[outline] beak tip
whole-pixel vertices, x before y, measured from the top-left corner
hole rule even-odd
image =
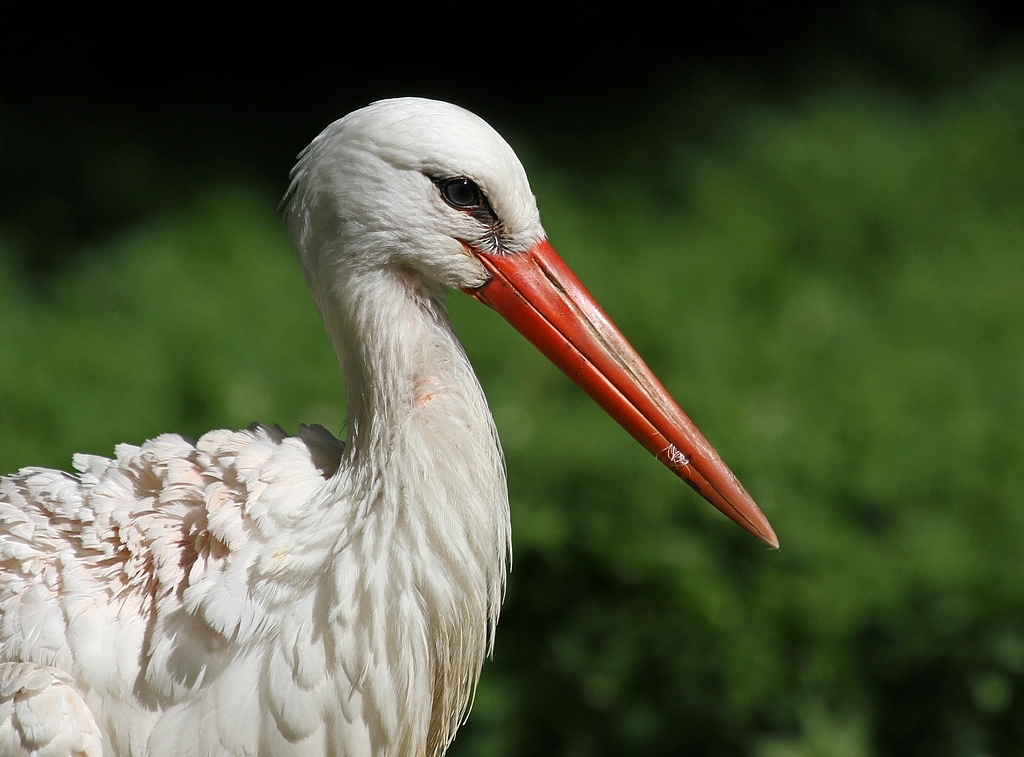
[[[747,514],[755,516],[747,521],[750,531],[760,540],[773,550],[778,550],[780,546],[778,538],[767,518],[752,500],[748,500],[752,511]]]
[[[739,517],[733,517],[732,519],[770,548],[777,551],[780,547],[779,540],[768,520],[751,500],[749,509]]]

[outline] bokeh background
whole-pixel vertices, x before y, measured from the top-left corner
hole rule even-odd
[[[279,7],[30,5],[3,11],[0,92],[0,471],[38,464],[68,469],[73,452],[104,453],[169,430],[196,437],[209,428],[317,422],[340,431],[345,414],[335,362],[295,265],[277,208],[294,155],[331,120],[380,96],[417,94],[451,99],[483,115],[513,143],[528,168],[550,238],[726,458],[771,519],[784,546],[769,553],[670,476],[495,315],[457,294],[452,312],[489,397],[508,455],[516,556],[494,657],[485,668],[472,715],[451,755],[752,755],[756,757],[1024,754],[1024,42],[1021,13],[986,3],[840,3],[757,7],[485,7]]]

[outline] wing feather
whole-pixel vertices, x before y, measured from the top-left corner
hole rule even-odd
[[[322,740],[322,707],[315,706],[319,683],[307,663],[293,661],[279,644],[252,645],[253,640],[278,634],[286,614],[279,610],[306,580],[292,578],[290,571],[314,567],[325,556],[312,557],[290,541],[295,524],[310,516],[318,491],[339,468],[343,446],[321,427],[303,427],[294,438],[276,427],[255,425],[241,431],[212,431],[194,442],[169,433],[138,446],[119,444],[113,458],[79,454],[73,458],[75,474],[31,467],[0,480],[0,754],[100,755],[98,720],[120,720],[107,725],[117,744],[141,744],[149,739],[124,724],[125,703],[144,711],[150,727],[188,741],[174,724],[192,723],[196,746],[231,742],[239,753],[251,753],[255,736],[240,735],[234,727],[240,719],[255,727],[255,710],[223,685],[244,678],[256,697],[261,676],[275,675],[302,698],[264,703],[276,710],[277,725],[302,742]],[[207,696],[233,704],[197,730],[190,704],[205,683],[220,678]],[[263,649],[263,658],[238,665],[238,649]],[[306,630],[300,645],[315,647]]]

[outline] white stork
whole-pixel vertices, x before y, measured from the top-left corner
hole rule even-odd
[[[660,460],[732,519],[772,547],[778,542],[757,506],[548,244],[524,170],[511,148],[484,121],[452,104],[409,98],[378,102],[330,124],[299,157],[287,199],[287,218],[306,278],[341,364],[349,417],[344,445],[319,426],[301,427],[296,437],[259,424],[242,431],[212,430],[195,442],[168,433],[138,446],[120,445],[114,458],[75,455],[76,474],[30,467],[0,481],[0,754],[46,756],[441,755],[466,715],[497,622],[510,555],[510,521],[502,453],[484,396],[441,301],[447,288],[461,289],[501,313]]]

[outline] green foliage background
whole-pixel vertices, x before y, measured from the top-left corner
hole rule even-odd
[[[660,467],[495,315],[459,294],[450,299],[454,317],[489,396],[507,452],[515,534],[515,563],[494,659],[485,668],[473,714],[452,755],[753,755],[760,757],[1019,754],[1024,750],[1024,140],[1024,62],[1008,60],[971,80],[921,98],[866,83],[815,89],[784,102],[737,95],[708,141],[687,136],[694,103],[667,102],[632,132],[600,146],[602,172],[583,176],[549,160],[530,134],[511,135],[530,172],[550,238],[736,471],[771,519],[783,544],[768,553]],[[259,185],[223,182],[203,188],[186,207],[166,211],[83,250],[53,276],[28,275],[16,233],[0,229],[0,470],[39,465],[67,468],[72,452],[110,453],[114,445],[171,430],[195,437],[211,427],[320,422],[338,431],[344,419],[340,378],[279,220],[274,193]]]

